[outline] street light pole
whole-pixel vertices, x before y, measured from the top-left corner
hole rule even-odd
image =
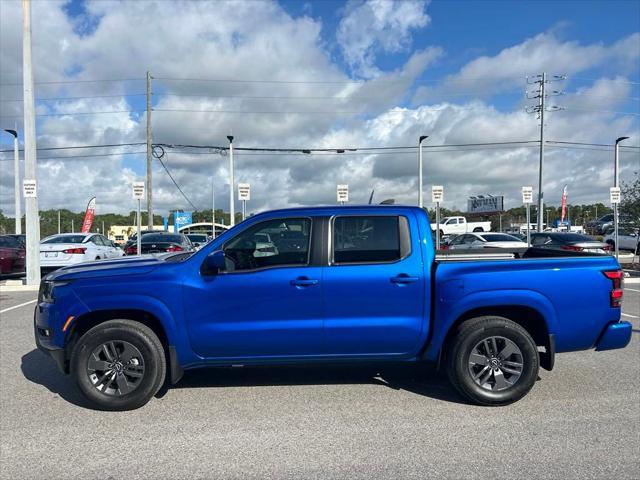
[[[230,225],[233,226],[235,225],[235,212],[234,197],[235,191],[234,170],[233,147],[233,141],[234,137],[230,134],[227,138],[229,142],[229,181],[230,203]]]
[[[418,204],[420,208],[424,208],[423,191],[423,162],[422,143],[428,136],[424,135],[419,137],[419,169],[418,167],[419,173],[418,172],[419,180],[418,185],[419,190],[418,197]]]
[[[34,84],[32,62],[31,21],[31,0],[22,0],[23,12],[23,89],[24,145],[25,171],[24,178],[34,182],[36,186],[34,194],[25,198],[26,229],[26,285],[39,285],[41,276],[39,252],[40,236],[40,228],[37,189],[36,141]]]
[[[619,144],[630,137],[624,136],[616,139],[615,143],[614,158],[614,187],[619,187]],[[619,230],[618,207],[618,203],[614,203],[614,236],[615,256],[617,260],[619,256],[619,247],[618,242]]]
[[[5,131],[14,137],[14,185],[15,207],[15,233],[19,235],[22,233],[21,222],[21,217],[20,184],[19,152],[18,137],[17,130],[9,129],[5,129]]]

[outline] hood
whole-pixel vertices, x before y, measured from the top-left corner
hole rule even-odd
[[[104,260],[89,262],[85,262],[74,265],[63,267],[48,274],[45,278],[48,280],[69,280],[81,278],[116,276],[125,275],[129,276],[146,274],[166,263],[164,259],[167,255],[159,256],[143,255],[132,257],[123,257],[111,260]]]

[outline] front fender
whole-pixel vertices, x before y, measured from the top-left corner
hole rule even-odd
[[[448,333],[457,320],[466,313],[480,308],[503,307],[524,307],[536,310],[543,318],[546,324],[548,332],[552,335],[557,329],[557,314],[553,305],[549,299],[540,293],[532,290],[491,290],[470,293],[459,298],[446,301],[439,301],[436,306],[435,313],[435,319],[433,323],[434,333],[426,352],[425,358],[430,361],[436,361]]]
[[[89,313],[95,313],[103,311],[128,310],[135,310],[147,312],[157,318],[162,325],[169,341],[170,345],[175,345],[179,338],[178,329],[174,314],[166,304],[157,298],[135,294],[121,294],[119,295],[97,296],[82,299],[87,308]]]

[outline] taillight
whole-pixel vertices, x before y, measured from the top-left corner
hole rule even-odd
[[[68,254],[84,254],[86,250],[86,248],[82,247],[78,247],[76,248],[72,248],[63,250],[62,252]]]
[[[126,248],[125,253],[128,255],[133,255],[137,254],[137,247],[133,246],[131,246]]]
[[[583,251],[583,247],[576,246],[572,245],[564,245],[560,248],[563,250],[574,251]]]
[[[603,273],[606,277],[612,281],[612,289],[610,293],[610,303],[611,307],[617,308],[621,307],[623,296],[623,282],[624,274],[622,270],[615,270],[613,271],[604,271]]]
[[[172,245],[167,248],[167,252],[174,252],[183,251],[183,248],[180,246],[176,245]]]

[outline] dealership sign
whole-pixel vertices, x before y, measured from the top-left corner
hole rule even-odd
[[[192,218],[192,212],[174,212],[174,232],[179,232],[180,228],[193,223]]]
[[[504,200],[504,196],[481,195],[468,197],[468,204],[467,213],[494,213],[503,211]]]

